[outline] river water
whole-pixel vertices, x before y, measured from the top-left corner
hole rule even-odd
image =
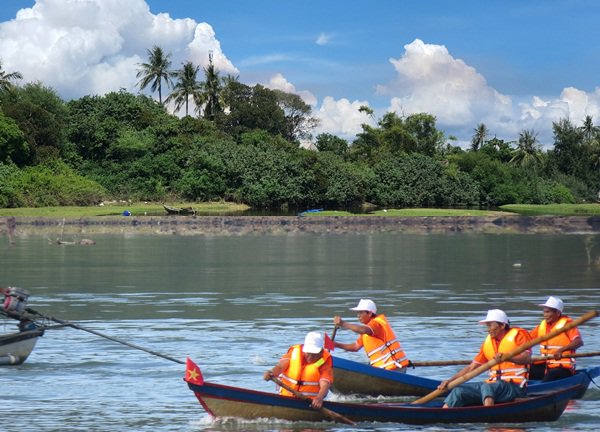
[[[353,307],[362,296],[372,298],[391,321],[408,355],[416,361],[472,358],[486,334],[478,322],[489,308],[504,308],[515,325],[531,328],[541,320],[540,304],[549,295],[557,295],[565,301],[566,313],[575,318],[600,306],[600,236],[578,235],[488,235],[482,234],[418,235],[388,234],[361,235],[255,235],[235,236],[97,235],[93,246],[56,245],[43,236],[18,237],[15,246],[0,238],[0,286],[18,286],[30,290],[29,306],[37,311],[146,348],[183,362],[188,355],[199,364],[206,380],[261,390],[273,390],[273,385],[262,380],[262,373],[273,365],[291,344],[301,343],[307,331],[332,331],[332,317],[337,314],[354,321]],[[565,431],[600,430],[600,389],[592,384],[583,400],[574,401],[557,423],[513,425],[438,425],[422,427],[365,423],[353,428],[330,423],[303,424],[269,421],[214,421],[207,416],[183,381],[184,365],[135,349],[75,328],[48,330],[26,363],[18,367],[0,367],[0,429],[6,431],[169,431],[423,430],[428,431],[485,430]],[[600,351],[599,318],[579,328],[586,344],[580,351]],[[423,368],[410,372],[443,379],[456,372],[456,367]],[[335,339],[347,342],[354,340],[354,333],[339,331]],[[336,352],[339,356],[365,361],[364,354]],[[599,357],[579,360],[581,366],[599,364]],[[13,323],[0,323],[1,334],[13,331]]]

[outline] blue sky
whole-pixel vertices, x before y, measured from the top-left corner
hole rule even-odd
[[[211,50],[221,71],[238,75],[241,81],[252,85],[256,83],[300,94],[321,120],[318,132],[330,132],[351,140],[363,123],[373,121],[357,111],[364,103],[375,110],[376,118],[391,110],[401,115],[424,111],[436,115],[439,128],[467,144],[477,124],[484,122],[494,136],[513,141],[524,128],[536,131],[541,144],[552,144],[552,122],[567,117],[578,125],[589,114],[600,125],[600,2],[593,0],[523,0],[486,1],[306,0],[295,2],[280,0],[222,0],[218,2],[183,0],[3,0],[0,15],[0,56],[6,71],[19,70],[27,81],[39,80],[56,89],[65,99],[125,88],[135,92],[135,66],[146,58],[146,50],[156,43],[172,53],[174,69],[187,60],[204,65]]]

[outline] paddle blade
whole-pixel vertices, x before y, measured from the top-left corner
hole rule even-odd
[[[204,382],[202,374],[199,367],[188,357],[186,361],[186,366],[185,381],[194,384],[199,385],[203,385]]]
[[[334,341],[329,337],[327,333],[325,333],[324,336],[324,348],[328,350],[329,351],[334,351],[335,347]]]

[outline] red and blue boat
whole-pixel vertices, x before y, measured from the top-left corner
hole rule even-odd
[[[489,407],[479,406],[442,409],[442,401],[438,399],[424,404],[373,401],[365,402],[345,402],[325,401],[324,406],[325,410],[316,410],[310,407],[310,403],[305,400],[272,393],[213,383],[205,381],[197,365],[188,359],[185,380],[205,411],[213,418],[274,419],[315,422],[337,420],[327,414],[327,410],[355,422],[388,422],[412,424],[457,423],[502,423],[545,422],[558,420],[571,400],[582,392],[581,384],[555,391],[548,392]]]
[[[422,377],[408,373],[402,373],[373,367],[369,365],[334,356],[333,360],[334,374],[335,379],[333,387],[334,392],[342,394],[354,394],[376,396],[423,396],[437,389],[440,381],[435,379]],[[600,375],[600,367],[591,367],[578,370],[573,376],[559,380],[547,382],[535,381],[529,381],[528,392],[532,394],[555,391],[574,386],[580,386],[581,393],[574,398],[581,398],[593,379]]]

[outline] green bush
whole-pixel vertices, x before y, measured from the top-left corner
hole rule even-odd
[[[0,204],[4,207],[32,207],[55,206],[82,206],[96,204],[106,196],[106,191],[97,183],[82,177],[77,174],[63,162],[58,160],[50,160],[42,165],[32,166],[20,170],[13,166],[1,165],[0,176],[2,183],[0,190]]]

